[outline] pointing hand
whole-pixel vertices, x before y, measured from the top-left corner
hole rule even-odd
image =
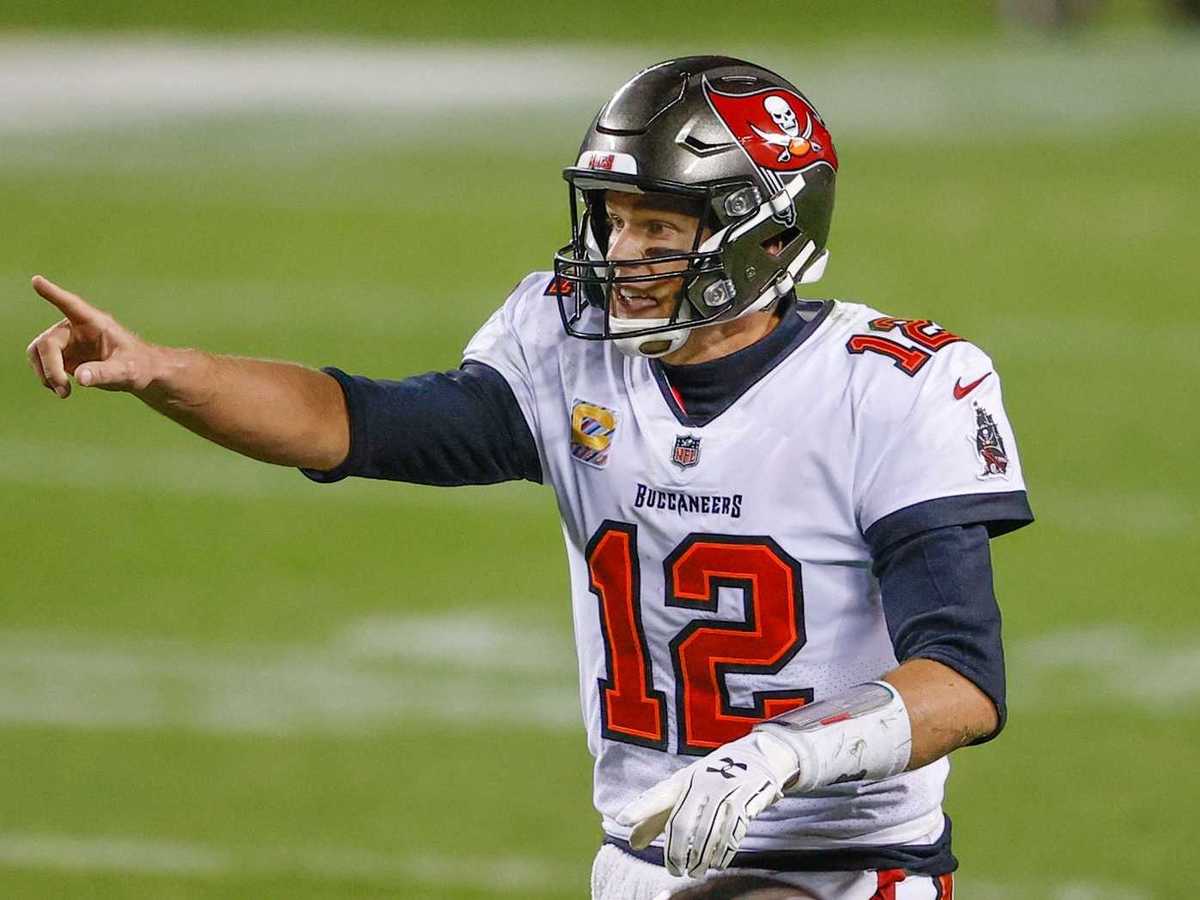
[[[29,344],[26,352],[30,365],[43,384],[63,399],[70,395],[72,374],[79,384],[109,390],[139,392],[145,390],[151,382],[155,348],[126,329],[111,316],[92,306],[81,298],[41,276],[32,278],[33,289],[63,314],[64,318],[43,332]]]

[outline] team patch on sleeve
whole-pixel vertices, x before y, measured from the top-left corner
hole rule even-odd
[[[572,406],[570,452],[573,458],[582,463],[598,468],[604,468],[607,464],[613,438],[617,425],[617,413],[611,409],[577,399]]]
[[[977,477],[984,479],[999,476],[1004,477],[1007,473],[1009,462],[1003,439],[992,415],[978,403],[974,403],[976,418],[976,428],[973,440],[975,450],[983,466]]]

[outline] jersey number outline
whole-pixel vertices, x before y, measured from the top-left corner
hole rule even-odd
[[[895,367],[911,377],[916,375],[932,357],[934,353],[946,346],[964,340],[960,336],[944,329],[927,319],[908,320],[889,317],[879,317],[867,323],[873,332],[888,332],[897,329],[906,337],[918,346],[910,347],[891,339],[872,334],[853,335],[847,342],[846,348],[849,353],[857,355],[867,352],[873,352],[891,358]]]
[[[678,754],[700,755],[747,734],[755,723],[812,701],[812,688],[753,692],[751,707],[737,707],[731,701],[726,680],[728,674],[775,674],[788,664],[806,643],[801,565],[769,537],[691,533],[664,559],[665,606],[716,613],[719,587],[740,588],[743,599],[743,621],[694,618],[668,644],[674,671]],[[609,739],[665,751],[668,747],[666,696],[653,687],[652,668],[641,618],[640,568],[636,525],[605,519],[585,548],[591,590],[598,600],[607,676],[599,679],[602,736]]]

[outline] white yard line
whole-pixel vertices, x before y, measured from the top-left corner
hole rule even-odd
[[[1013,675],[1012,704],[1030,709],[1080,709],[1085,703],[1099,711],[1118,707],[1167,718],[1200,716],[1200,635],[1186,632],[1166,638],[1152,638],[1134,626],[1104,624],[1059,630],[1036,638],[1012,642],[1009,655]],[[1063,689],[1066,676],[1087,681],[1087,694]]]
[[[492,136],[472,125],[474,113],[495,119],[513,110],[539,110],[552,103],[577,108],[580,129],[596,105],[647,60],[645,51],[599,47],[381,44],[314,39],[310,40],[89,36],[13,36],[0,38],[0,133],[54,133],[88,127],[119,128],[143,122],[182,122],[210,116],[245,113],[385,113],[408,119],[415,126],[432,114],[458,116],[458,126],[445,132],[452,140],[477,142],[484,153]],[[1200,112],[1200,55],[1191,41],[1150,34],[1130,34],[1092,43],[1022,45],[967,42],[938,46],[934,64],[923,47],[846,45],[800,56],[787,49],[765,50],[764,62],[782,70],[807,90],[841,133],[925,136],[951,131],[959,138],[992,140],[1030,130],[1098,130],[1154,118],[1196,117]]]
[[[575,54],[551,48],[439,47],[345,43],[314,38],[301,41],[80,36],[76,37],[35,37],[0,38],[0,129],[16,132],[50,132],[84,126],[107,126],[161,120],[182,122],[199,117],[253,111],[318,113],[400,111],[415,115],[447,111],[534,108],[548,102],[592,101],[603,89],[593,80],[600,74],[604,84],[618,84],[632,63],[629,55],[590,53],[581,65]],[[459,139],[485,139],[464,120]]]
[[[48,834],[16,833],[0,833],[0,865],[41,870],[100,872],[120,872],[149,875],[214,876],[230,871],[232,861],[229,854],[215,849],[177,842],[136,838],[93,838]]]
[[[251,500],[288,500],[296,503],[391,507],[399,511],[409,508],[460,508],[474,510],[501,508],[517,513],[553,508],[553,496],[532,484],[504,484],[473,488],[448,489],[350,479],[335,485],[310,484],[298,471],[268,466],[198,443],[191,449],[159,449],[113,445],[72,443],[67,440],[35,441],[4,437],[0,439],[0,456],[7,464],[0,468],[0,484],[20,485],[27,488],[75,487],[101,491],[142,491],[164,496],[220,498]]]
[[[371,620],[352,624],[326,646],[251,644],[229,646],[18,631],[0,631],[0,722],[50,725],[74,728],[181,729],[212,733],[289,735],[319,733],[356,734],[403,727],[412,722],[435,722],[461,729],[492,728],[518,721],[528,728],[556,731],[580,728],[575,669],[569,636],[500,621],[483,612],[476,616],[419,617]]]
[[[433,616],[378,618],[351,623],[324,645],[249,644],[223,645],[0,630],[0,723],[48,725],[76,729],[189,730],[207,733],[255,735],[362,734],[431,722],[461,730],[502,727],[517,721],[534,730],[571,731],[580,727],[574,658],[569,636],[500,618],[492,610]],[[1147,716],[1192,718],[1200,715],[1200,634],[1155,638],[1134,627],[1110,625],[1059,631],[1009,643],[1014,707],[1036,712],[1103,710],[1118,702]],[[1063,684],[1087,681],[1087,692],[1064,690]]]
[[[527,624],[503,622],[497,618],[495,610],[503,608],[505,602],[497,600],[490,610],[471,610],[430,616],[379,616],[357,621],[344,628],[334,644],[354,659],[365,660],[447,664],[460,669],[521,675],[572,676],[575,669],[575,660],[569,638]]]
[[[0,832],[0,867],[72,872],[118,872],[134,874],[216,878],[267,876],[305,876],[313,880],[367,882],[388,886],[418,883],[432,887],[454,887],[517,894],[558,889],[586,880],[586,873],[556,861],[527,856],[503,856],[476,858],[448,857],[423,851],[411,854],[387,854],[355,848],[323,846],[221,848],[203,844],[138,837],[95,837],[44,833]]]

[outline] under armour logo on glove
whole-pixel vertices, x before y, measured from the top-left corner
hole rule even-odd
[[[782,786],[797,772],[798,758],[789,747],[770,735],[755,733],[725,745],[654,786],[624,807],[616,816],[617,824],[630,828],[629,843],[636,850],[648,846],[660,833],[664,834],[664,865],[671,875],[699,876],[709,869],[725,869],[732,861],[752,819],[782,796]]]
[[[732,770],[736,768],[746,772],[748,766],[744,763],[736,762],[728,756],[720,758],[719,762],[725,764],[718,768],[710,766],[705,771],[721,774],[724,779],[732,779],[736,777]]]

